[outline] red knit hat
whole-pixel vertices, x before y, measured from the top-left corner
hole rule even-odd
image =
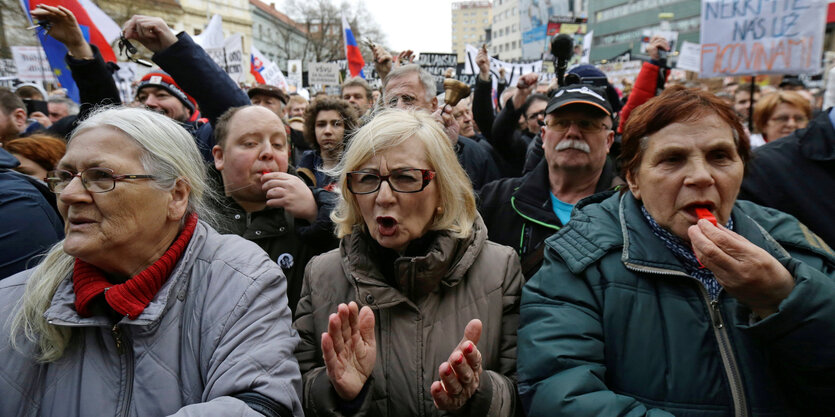
[[[159,69],[155,69],[143,76],[137,88],[137,95],[144,87],[154,87],[161,88],[167,91],[182,102],[191,112],[193,114],[197,106],[196,102],[191,96],[187,94],[180,88],[169,74]]]

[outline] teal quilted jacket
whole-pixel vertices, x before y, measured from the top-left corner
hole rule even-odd
[[[740,302],[723,291],[712,301],[702,283],[687,274],[669,249],[653,234],[640,212],[640,203],[629,192],[591,197],[578,205],[568,226],[547,241],[545,264],[523,289],[518,346],[519,390],[529,416],[762,416],[835,415],[835,255],[822,241],[790,215],[738,200],[732,212],[736,232],[771,253],[791,272],[797,284],[776,313],[760,321]]]

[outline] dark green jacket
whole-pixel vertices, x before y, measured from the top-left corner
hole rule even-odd
[[[598,195],[580,202],[567,226],[547,241],[545,264],[523,289],[518,347],[518,370],[520,393],[530,416],[762,416],[835,415],[835,258],[832,251],[793,217],[747,202],[736,202],[732,215],[736,231],[777,258],[794,276],[797,285],[774,314],[758,322],[749,309],[721,290],[717,301],[712,303],[702,283],[686,274],[674,256],[651,231],[640,211],[640,204],[630,193]]]

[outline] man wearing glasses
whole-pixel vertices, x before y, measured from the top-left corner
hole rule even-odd
[[[528,279],[542,264],[544,240],[568,222],[574,205],[581,199],[624,183],[617,175],[614,164],[607,156],[614,139],[612,109],[602,94],[587,85],[575,84],[557,89],[545,108],[545,124],[540,131],[543,142],[544,157],[534,169],[521,177],[504,179],[487,185],[480,191],[481,213],[489,232],[488,238],[492,241],[515,248],[521,257],[523,272]]]

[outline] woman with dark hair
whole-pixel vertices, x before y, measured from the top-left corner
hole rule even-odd
[[[520,393],[528,415],[575,416],[623,415],[654,416],[832,415],[835,410],[835,273],[835,254],[794,217],[748,202],[736,200],[750,151],[742,125],[730,106],[710,93],[673,86],[635,110],[624,127],[622,158],[629,189],[592,196],[576,205],[571,222],[547,242],[544,265],[523,289],[519,335],[518,369]]]
[[[313,186],[331,191],[337,179],[324,172],[337,166],[340,160],[349,133],[357,127],[357,118],[355,109],[348,101],[329,97],[315,99],[305,111],[304,137],[314,149],[304,153],[299,160],[297,171],[311,182]]]
[[[35,134],[24,138],[20,138],[12,140],[4,144],[4,148],[19,160],[20,164],[15,170],[41,181],[46,177],[47,172],[53,169],[66,151],[66,142],[62,140],[48,135],[39,134]]]

